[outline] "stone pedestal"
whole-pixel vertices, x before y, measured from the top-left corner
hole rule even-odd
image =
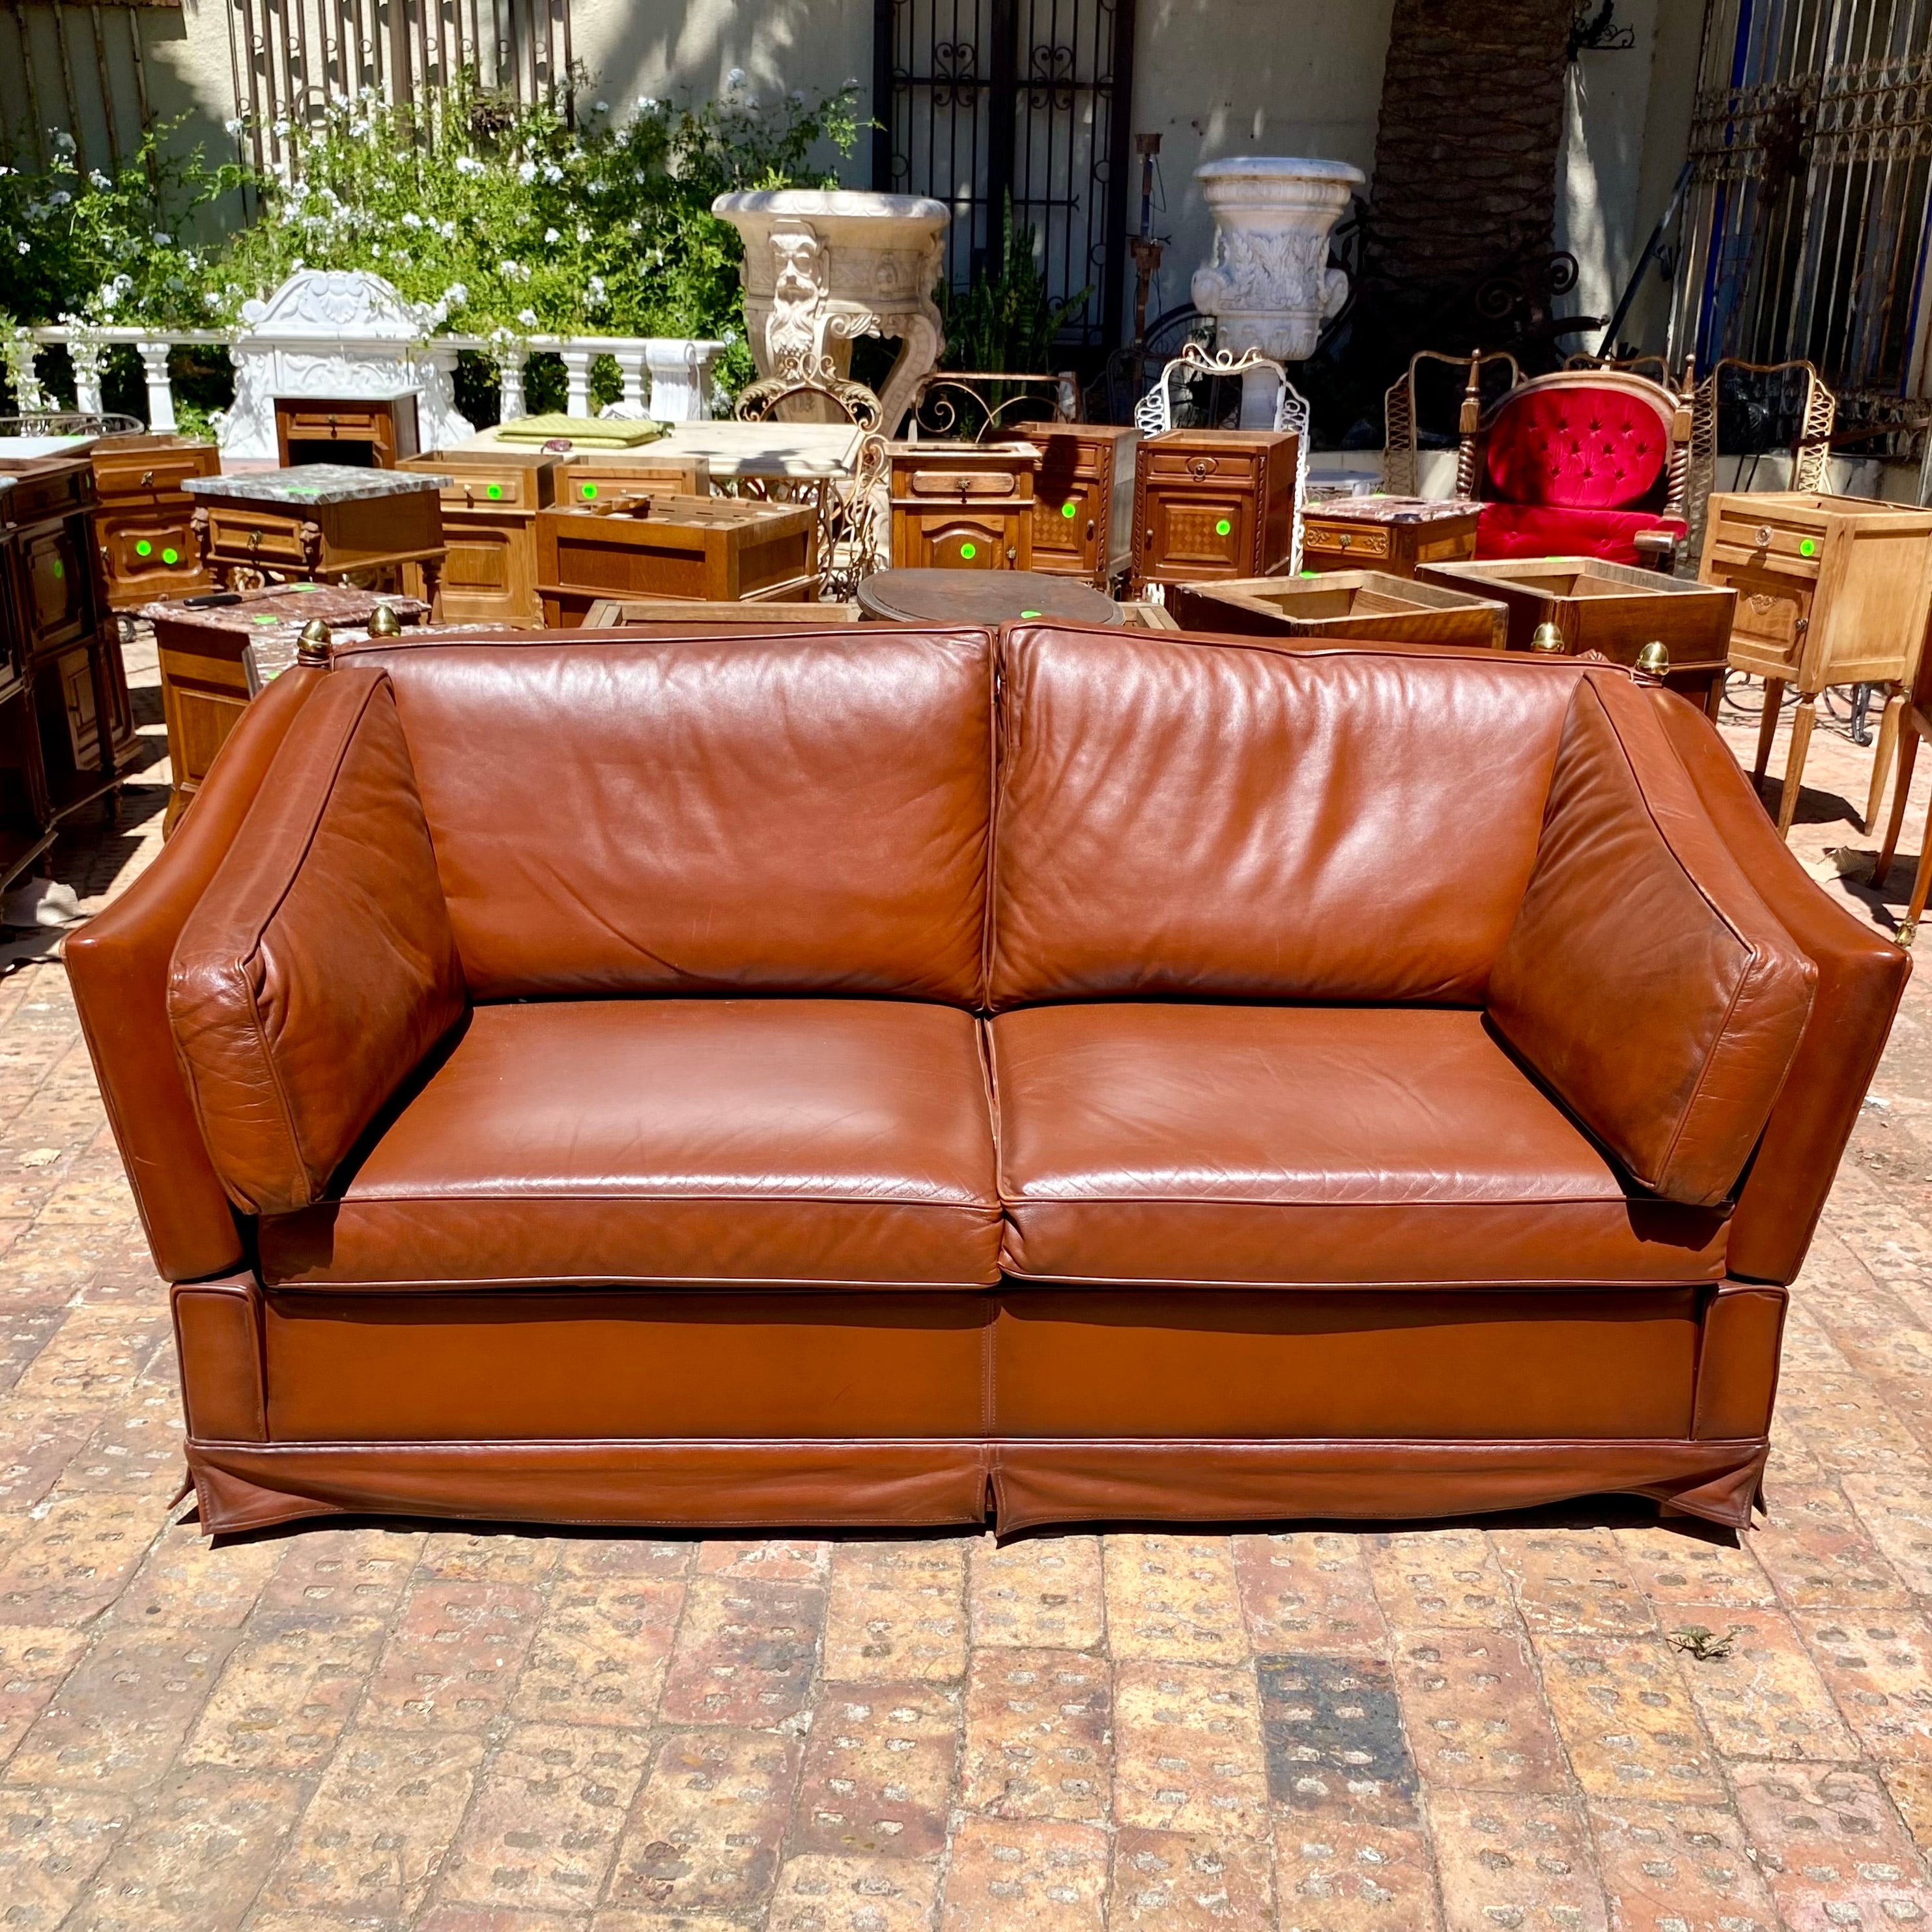
[[[794,368],[806,374],[849,374],[852,339],[862,334],[898,338],[902,349],[880,393],[888,434],[895,430],[910,406],[918,380],[935,364],[944,344],[940,317],[931,296],[941,270],[943,236],[950,216],[944,204],[930,198],[849,190],[782,189],[725,194],[713,201],[713,212],[738,228],[746,243],[743,277],[749,342],[761,377]]]
[[[428,344],[428,319],[382,278],[369,272],[304,270],[292,276],[266,301],[250,301],[242,310],[244,328],[232,346],[236,391],[219,440],[224,462],[278,460],[274,400],[276,397],[352,398],[390,394],[404,387],[418,390],[418,426],[422,448],[435,450],[468,440],[476,430],[456,407],[453,392],[457,350]]]
[[[1330,234],[1366,177],[1352,165],[1316,159],[1244,157],[1209,162],[1194,171],[1217,226],[1212,259],[1192,278],[1191,297],[1197,308],[1217,318],[1216,347],[1238,355],[1252,349],[1281,362],[1298,362],[1314,353],[1322,322],[1338,311],[1347,296],[1347,277],[1328,262]],[[1241,422],[1244,428],[1271,428],[1278,387],[1271,372],[1263,369],[1244,376]]]

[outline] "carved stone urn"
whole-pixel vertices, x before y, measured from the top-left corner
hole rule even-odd
[[[844,190],[780,189],[726,193],[713,201],[713,212],[737,227],[745,242],[743,280],[750,346],[760,376],[796,370],[807,376],[849,374],[853,338],[867,334],[899,340],[902,346],[880,392],[887,428],[895,430],[909,406],[917,382],[936,363],[944,345],[941,320],[932,295],[940,274],[944,234],[950,216],[946,205],[931,198]]]
[[[1216,346],[1238,354],[1252,349],[1282,363],[1302,361],[1314,352],[1322,322],[1338,311],[1347,296],[1347,276],[1328,263],[1330,236],[1354,192],[1366,184],[1363,172],[1346,164],[1312,158],[1240,157],[1208,162],[1194,170],[1216,226],[1212,259],[1192,278],[1191,296],[1196,308],[1218,320]],[[1251,404],[1271,404],[1272,378],[1265,370],[1244,381],[1244,426],[1265,427],[1273,416],[1251,423]]]

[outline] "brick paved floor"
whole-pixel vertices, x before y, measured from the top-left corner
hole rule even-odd
[[[169,1509],[178,1478],[176,1404],[165,1323],[57,964],[33,940],[10,946],[0,991],[0,1930],[566,1932],[980,1932],[1300,1928],[1312,1932],[1838,1932],[1916,1926],[1932,1904],[1932,991],[1915,988],[1796,1299],[1766,1525],[1744,1541],[1655,1528],[1644,1508],[1612,1502],[1479,1524],[1250,1534],[747,1541],[535,1534],[412,1524],[328,1526],[209,1547]],[[1869,757],[1828,736],[1816,747],[1797,849],[1856,904],[1899,904],[1840,884],[1833,848],[1869,848],[1846,818]],[[96,900],[152,854],[160,800],[151,766],[122,819],[64,840],[56,868]],[[1731,1637],[1730,1654],[1697,1662],[1669,1636],[1694,1625]],[[150,660],[136,659],[142,717],[157,718]]]

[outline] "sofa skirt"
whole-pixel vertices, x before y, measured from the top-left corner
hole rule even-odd
[[[994,1523],[1002,1531],[1058,1522],[1401,1519],[1526,1507],[1606,1491],[1636,1492],[1721,1523],[1746,1520],[1762,1474],[1785,1295],[1762,1286],[1316,1291],[1072,1288],[1010,1282],[985,1293],[710,1289],[374,1295],[263,1291],[248,1276],[174,1291],[193,1475],[210,1533],[339,1512],[692,1528]]]

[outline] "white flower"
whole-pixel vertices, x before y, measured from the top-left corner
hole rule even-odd
[[[576,238],[579,243],[588,243],[592,238],[592,230],[586,225],[580,224],[576,229]]]
[[[68,205],[72,201],[72,196],[68,190],[57,190],[50,195],[47,205],[50,208],[59,208]]]
[[[487,172],[484,164],[480,160],[471,156],[458,157],[454,164],[457,172],[466,176],[482,176]]]
[[[636,106],[640,112],[646,113],[655,112],[659,106],[659,101],[654,97],[641,94],[637,98]]]
[[[50,130],[52,138],[51,144],[56,152],[62,155],[70,154],[75,152],[76,144],[74,136],[64,130]]]
[[[535,181],[537,172],[537,165],[534,161],[526,160],[520,164],[517,171],[520,182],[528,186]]]
[[[460,308],[466,305],[468,298],[468,291],[466,285],[459,282],[452,284],[446,290],[441,299],[446,310]]]
[[[842,85],[846,89],[856,88],[861,84],[856,76],[848,76]]]
[[[26,239],[20,239],[16,244],[16,252],[20,255],[24,256],[30,253],[30,245]]]
[[[593,111],[599,114],[607,113],[609,110],[608,101],[599,100],[594,103]]]
[[[238,116],[229,118],[224,124],[225,131],[232,138],[238,138],[242,132],[244,124],[242,118]]]
[[[400,218],[401,224],[406,228],[413,230],[420,229],[423,225],[422,218],[412,211],[404,212]]]
[[[542,178],[547,184],[554,184],[561,182],[564,178],[562,169],[553,163],[545,162],[542,169]]]
[[[203,300],[205,306],[211,310],[218,310],[220,304],[220,297],[213,291],[204,293]]]
[[[554,244],[562,239],[560,232],[555,227],[549,227],[544,231],[544,239],[546,244]]]
[[[734,67],[728,71],[726,80],[726,86],[731,90],[741,88],[746,85],[746,76],[744,70],[740,68]]]
[[[168,232],[157,231],[152,238],[155,246],[166,248],[172,245],[172,238]]]
[[[112,184],[110,178],[100,170],[97,169],[90,171],[89,181],[96,189],[103,190],[110,188]]]
[[[534,327],[538,320],[536,312],[532,309],[526,308],[519,311],[517,318],[519,322],[526,327]]]

